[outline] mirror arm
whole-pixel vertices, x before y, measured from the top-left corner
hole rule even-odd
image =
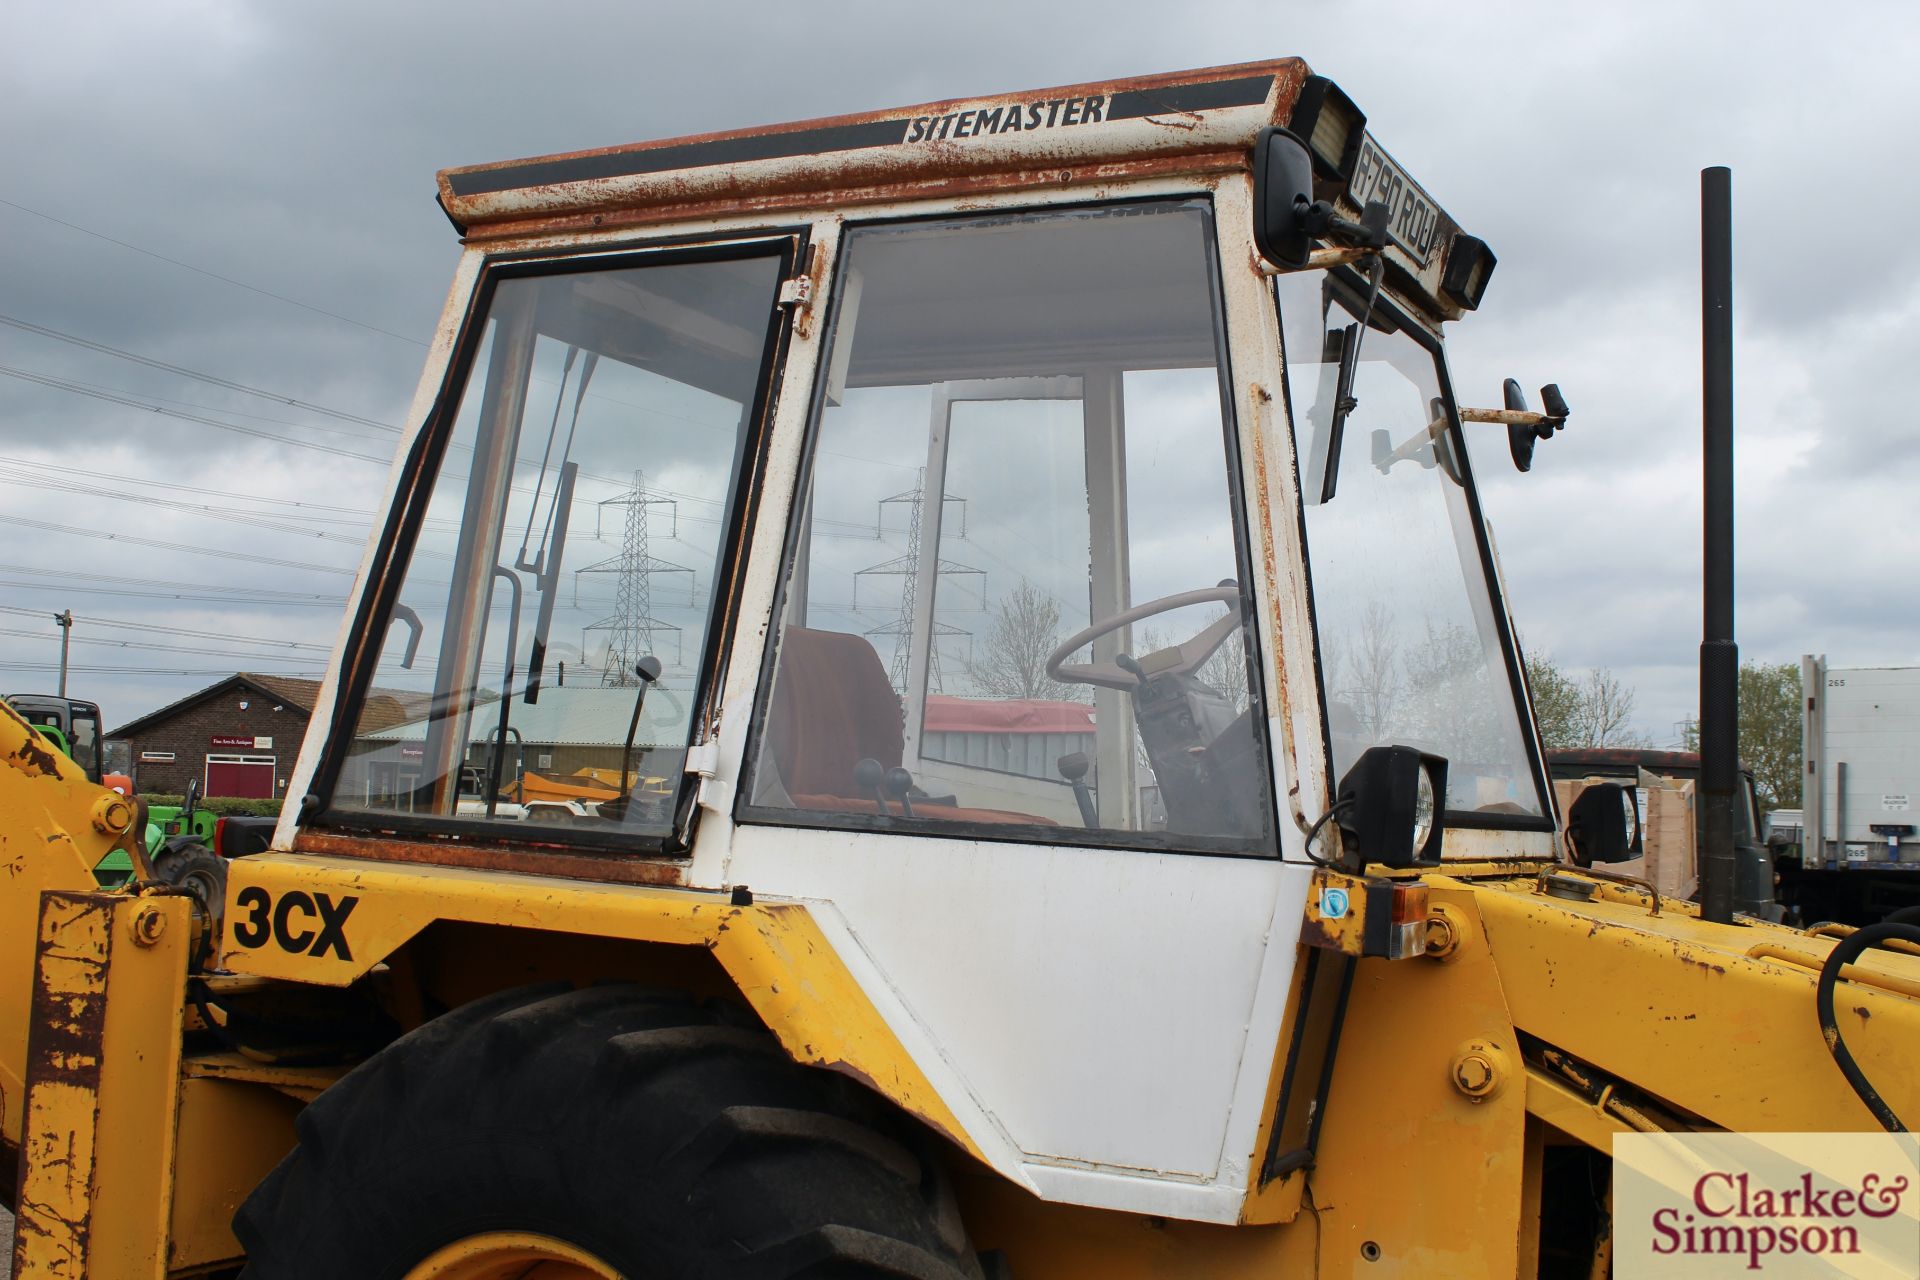
[[[1277,276],[1302,271],[1333,268],[1350,265],[1378,257],[1383,253],[1382,249],[1364,246],[1322,247],[1311,251],[1306,262],[1300,267],[1277,266],[1254,254],[1253,267],[1260,275]]]
[[[1463,407],[1458,411],[1463,422],[1528,426],[1543,428],[1549,433],[1563,426],[1565,419],[1530,410],[1520,410],[1469,408]]]

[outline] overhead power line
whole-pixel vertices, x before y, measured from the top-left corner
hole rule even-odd
[[[309,654],[286,654],[256,653],[202,646],[184,646],[145,641],[73,636],[70,643],[127,650],[137,650],[224,657],[251,662],[292,662],[312,663],[313,657]],[[31,639],[52,639],[46,633],[14,628],[0,627],[0,635]]]
[[[65,569],[51,570],[18,565],[0,563],[0,572],[56,578],[63,584],[75,582],[106,582],[188,590],[232,593],[241,590],[250,598],[273,604],[302,602],[341,603],[344,597],[248,586],[243,589],[231,586],[161,580],[140,576],[104,574]]]
[[[366,535],[352,536],[336,532],[301,527],[263,516],[226,510],[209,503],[192,503],[135,492],[91,486],[28,474],[0,475],[0,483],[30,486],[41,491],[62,492],[165,509],[201,518],[216,519],[314,539],[326,540],[363,548]]]
[[[293,600],[274,599],[263,601],[255,597],[231,594],[221,595],[158,591],[143,591],[125,588],[93,587],[80,587],[54,582],[26,582],[0,578],[0,586],[24,590],[57,593],[63,596],[112,596],[133,599],[151,599],[180,602],[238,606],[256,609],[265,603],[275,608],[290,607],[320,607],[338,609],[344,602],[344,596],[331,599]]]
[[[1,522],[53,532],[204,555],[220,558],[333,574],[352,575],[355,569],[274,558],[227,550],[139,537],[135,535],[63,525],[16,516],[0,514]]]
[[[331,645],[258,637],[240,636],[225,632],[172,627],[161,624],[104,618],[86,615],[74,615],[75,620],[93,626],[182,636],[308,650],[324,653],[331,652]],[[0,613],[4,613],[39,618],[48,615],[46,610],[20,608],[16,606],[0,606]]]
[[[128,242],[10,200],[0,199],[0,204],[99,240],[110,243],[128,250],[299,308],[418,346],[428,345],[417,339],[268,290]]]
[[[297,439],[256,428],[185,412],[74,382],[7,366],[0,366],[0,374],[56,389],[178,419],[250,436],[278,444],[311,449],[381,465],[390,464],[390,456],[365,455],[331,445]],[[317,425],[306,429],[334,432],[338,429]]]
[[[201,372],[0,313],[0,323],[12,327],[215,386],[299,408],[326,416],[396,433],[400,429],[394,425],[282,394],[254,387],[215,375]]]
[[[225,677],[234,674],[233,669],[192,668],[188,669],[141,666],[90,665],[70,665],[68,670],[75,674],[176,675]],[[58,671],[58,662],[9,661],[0,660],[0,670],[27,672]],[[284,676],[317,678],[323,675],[325,670],[315,667],[292,669],[277,669],[272,673]]]

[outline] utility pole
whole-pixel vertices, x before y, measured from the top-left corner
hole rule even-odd
[[[61,613],[52,615],[62,630],[62,638],[58,688],[58,696],[65,697],[67,693],[68,664],[71,632],[73,618],[70,608]]]

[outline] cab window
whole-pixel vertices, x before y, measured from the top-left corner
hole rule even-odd
[[[741,816],[768,821],[994,838],[1255,852],[1272,848],[1274,823],[1263,706],[1253,663],[1244,543],[1236,504],[1210,211],[1203,202],[1176,202],[867,227],[848,234],[780,604]]]
[[[385,622],[377,661],[360,685],[347,742],[335,744],[331,817],[341,821],[441,820],[565,828],[554,836],[664,838],[674,831],[685,752],[696,731],[696,708],[716,663],[712,632],[728,581],[745,464],[778,328],[777,289],[792,253],[785,239],[749,246],[506,268],[480,293],[480,330],[457,389],[450,432],[429,500],[413,514],[411,559]]]

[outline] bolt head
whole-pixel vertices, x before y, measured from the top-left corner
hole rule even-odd
[[[1455,1066],[1455,1082],[1462,1091],[1475,1096],[1482,1095],[1490,1089],[1494,1079],[1494,1071],[1491,1063],[1484,1057],[1478,1054],[1470,1054],[1464,1056]]]
[[[145,902],[136,908],[129,923],[131,935],[136,944],[142,946],[154,946],[165,933],[166,919],[160,907],[152,902]]]
[[[1456,1053],[1450,1065],[1450,1076],[1455,1087],[1469,1099],[1479,1102],[1496,1095],[1504,1085],[1509,1071],[1507,1055],[1498,1047],[1483,1040],[1474,1040],[1463,1045]]]
[[[92,821],[97,831],[103,834],[121,834],[129,828],[133,819],[133,807],[125,798],[116,793],[109,793],[98,798],[93,806]]]

